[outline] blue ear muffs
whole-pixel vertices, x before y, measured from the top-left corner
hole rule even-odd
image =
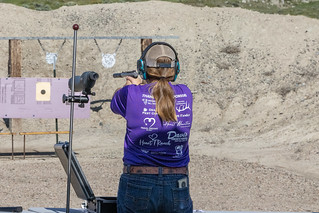
[[[180,66],[179,61],[176,61],[175,64],[175,75],[173,81],[175,81],[176,80],[178,75],[180,71]]]
[[[137,68],[138,72],[141,76],[143,80],[147,80],[147,76],[146,69],[147,66],[145,61],[145,57],[148,50],[152,47],[156,45],[165,45],[172,49],[175,54],[175,65],[174,67],[175,71],[175,75],[173,81],[175,81],[180,71],[180,66],[177,53],[173,47],[167,43],[163,42],[155,42],[146,47],[145,49],[142,53],[142,54],[139,60],[137,60]]]
[[[138,59],[140,60],[137,60],[137,69],[140,76],[141,74],[142,79],[145,80],[147,79],[146,74],[145,64],[143,60],[142,59]]]

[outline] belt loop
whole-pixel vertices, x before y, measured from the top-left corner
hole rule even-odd
[[[131,171],[131,165],[127,165],[127,171],[126,171],[129,175]]]
[[[158,172],[159,176],[162,176],[163,172],[163,167],[158,167]]]

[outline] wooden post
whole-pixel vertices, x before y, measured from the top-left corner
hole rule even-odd
[[[11,77],[21,77],[21,40],[9,40],[9,55],[8,72],[8,76]]]
[[[9,40],[9,52],[8,71],[8,77],[21,77],[21,52],[21,40]],[[21,128],[21,119],[14,119],[14,120],[10,118],[9,121],[9,128],[11,132],[19,131]]]
[[[152,39],[141,39],[141,50],[142,54],[143,52],[146,48],[148,46],[152,43]],[[146,80],[142,80],[142,84],[146,84],[147,83]]]
[[[147,46],[151,44],[152,43],[152,39],[141,39],[141,52],[143,52]]]

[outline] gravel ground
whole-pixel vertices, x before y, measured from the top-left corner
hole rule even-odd
[[[44,12],[33,11],[8,4],[0,4],[0,37],[25,36],[73,36],[72,24],[77,23],[81,27],[77,36],[178,36],[178,39],[163,39],[176,47],[182,67],[177,82],[187,84],[194,94],[194,116],[190,144],[191,161],[190,165],[191,191],[195,209],[222,211],[319,211],[318,196],[319,174],[318,153],[319,95],[318,67],[319,59],[318,20],[297,16],[268,15],[237,8],[200,8],[160,1],[149,1],[137,3],[126,3],[63,7],[57,10]],[[74,148],[78,158],[96,196],[115,196],[122,165],[121,159],[125,124],[123,119],[111,113],[108,100],[112,97],[113,91],[124,83],[122,79],[112,79],[112,73],[135,69],[137,60],[140,56],[140,41],[135,39],[123,40],[119,47],[119,39],[97,40],[99,48],[93,40],[78,40],[77,72],[92,70],[98,72],[100,76],[93,90],[98,94],[90,99],[95,102],[89,119],[74,121]],[[15,141],[17,155],[14,160],[10,160],[11,142],[9,136],[0,136],[0,178],[1,182],[0,206],[21,206],[25,209],[32,207],[64,207],[66,198],[66,176],[52,148],[55,143],[55,136],[27,136],[27,155],[25,160],[21,155],[23,138],[17,134]],[[36,40],[22,40],[22,77],[43,78],[52,77],[52,65],[45,62],[45,53]],[[17,119],[13,128],[15,132],[40,131],[55,131],[54,119]],[[72,40],[67,40],[59,52],[57,64],[57,77],[71,78],[72,54]],[[8,41],[0,39],[0,77],[7,77],[8,57]],[[115,66],[107,69],[101,65],[101,53],[114,53],[117,48]],[[63,40],[41,40],[43,47],[50,52],[59,51]],[[82,202],[72,191],[71,206],[78,208]],[[69,119],[59,119],[59,130],[68,130]],[[0,132],[9,132],[4,122],[0,122]],[[60,141],[68,141],[67,135],[60,135]]]

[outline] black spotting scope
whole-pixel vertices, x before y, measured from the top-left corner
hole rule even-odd
[[[95,72],[91,71],[86,71],[80,76],[75,76],[74,89],[75,92],[79,92],[82,91],[82,94],[87,95],[95,95],[94,92],[92,94],[91,90],[94,86],[95,85],[95,81],[99,78],[99,74]],[[72,86],[72,78],[70,78],[68,83],[70,90]]]
[[[63,103],[67,102],[71,102],[80,103],[78,107],[84,107],[84,103],[88,103],[89,101],[88,95],[90,95],[95,96],[95,92],[90,91],[94,86],[96,81],[99,77],[98,73],[96,73],[92,71],[86,71],[88,72],[84,72],[81,76],[75,76],[74,79],[74,92],[81,92],[82,90],[82,95],[71,96],[73,95],[68,96],[64,94],[62,98]],[[68,84],[68,85],[71,91],[72,89],[72,82],[73,78],[70,78]]]

